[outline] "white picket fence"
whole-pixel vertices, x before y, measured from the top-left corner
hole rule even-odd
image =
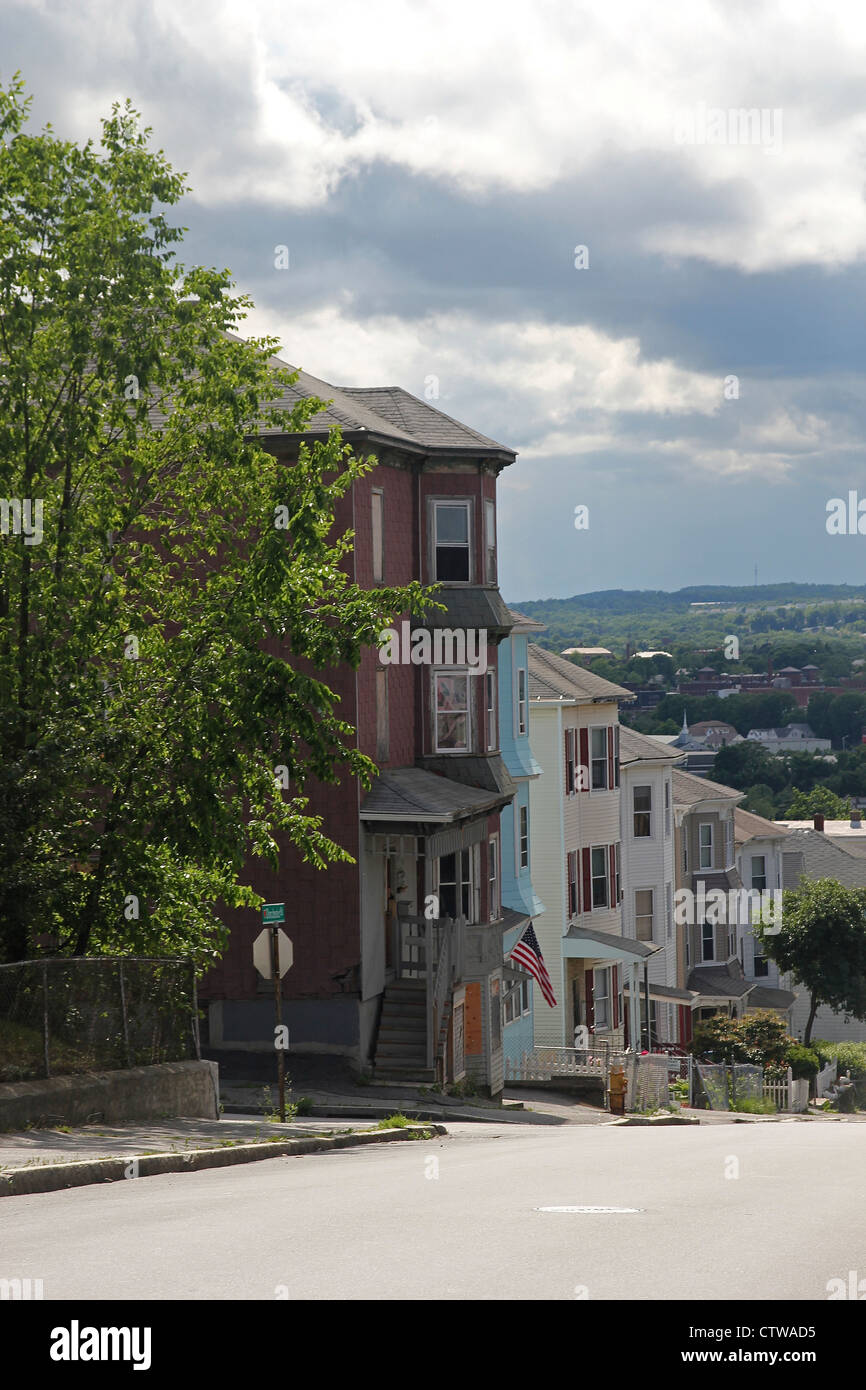
[[[824,1097],[837,1080],[838,1066],[838,1061],[834,1058],[816,1075],[816,1096],[820,1098]]]
[[[809,1084],[807,1079],[793,1080],[791,1068],[788,1068],[786,1077],[778,1080],[763,1080],[763,1096],[773,1101],[778,1111],[790,1113],[804,1113],[808,1110]]]

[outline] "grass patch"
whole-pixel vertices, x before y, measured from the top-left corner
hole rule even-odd
[[[730,1102],[730,1109],[738,1113],[765,1115],[774,1115],[778,1112],[775,1103],[768,1097],[762,1098],[747,1098],[734,1103]]]

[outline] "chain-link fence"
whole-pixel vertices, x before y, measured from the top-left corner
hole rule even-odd
[[[28,961],[0,966],[0,1082],[5,1082],[194,1059],[200,1056],[194,964],[188,960],[123,957],[90,957]]]
[[[763,1099],[763,1068],[752,1064],[734,1064],[729,1066],[717,1063],[696,1063],[699,1078],[710,1109],[727,1111],[739,1101]]]

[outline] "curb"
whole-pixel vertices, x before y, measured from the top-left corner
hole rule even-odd
[[[351,1147],[413,1139],[432,1134],[443,1135],[448,1133],[443,1125],[430,1124],[423,1127],[411,1127],[354,1134],[239,1145],[229,1148],[191,1150],[187,1152],[99,1159],[18,1169],[0,1175],[0,1197],[26,1195],[125,1179],[133,1162],[137,1167],[136,1178],[171,1173],[197,1171],[271,1159],[276,1157],[301,1155]]]
[[[312,1105],[301,1118],[366,1119],[380,1119],[394,1113],[396,1103],[384,1101],[376,1108],[369,1102],[358,1105]],[[407,1118],[417,1121],[449,1121],[492,1123],[504,1123],[509,1110],[478,1114],[462,1111],[400,1106],[399,1111]],[[223,1115],[264,1115],[270,1112],[257,1105],[240,1105],[224,1104],[222,1110]]]
[[[606,1127],[634,1127],[645,1126],[654,1127],[674,1125],[684,1125],[693,1126],[701,1123],[697,1117],[673,1115],[666,1115],[655,1117],[635,1115],[617,1119],[607,1123]]]

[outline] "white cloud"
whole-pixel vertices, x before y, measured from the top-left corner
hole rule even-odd
[[[806,3],[727,5],[691,0],[688,6],[648,6],[644,0],[620,0],[610,7],[540,0],[528,11],[524,0],[416,0],[331,0],[295,0],[289,9],[282,0],[158,0],[127,9],[104,0],[82,0],[74,7],[51,7],[49,24],[68,61],[63,83],[67,111],[79,128],[127,91],[143,107],[178,165],[188,168],[199,201],[212,206],[240,198],[304,209],[324,204],[340,182],[378,161],[445,181],[474,197],[509,190],[519,194],[548,189],[562,179],[591,170],[603,179],[606,161],[650,154],[695,183],[731,196],[731,221],[693,221],[689,207],[667,212],[663,224],[635,227],[645,247],[756,271],[802,263],[837,267],[866,254],[866,213],[861,178],[866,129],[861,79],[866,41],[866,10],[853,4],[828,10]],[[771,147],[677,143],[677,119],[702,107],[782,110],[783,140]],[[17,0],[17,13],[47,14],[38,0]]]

